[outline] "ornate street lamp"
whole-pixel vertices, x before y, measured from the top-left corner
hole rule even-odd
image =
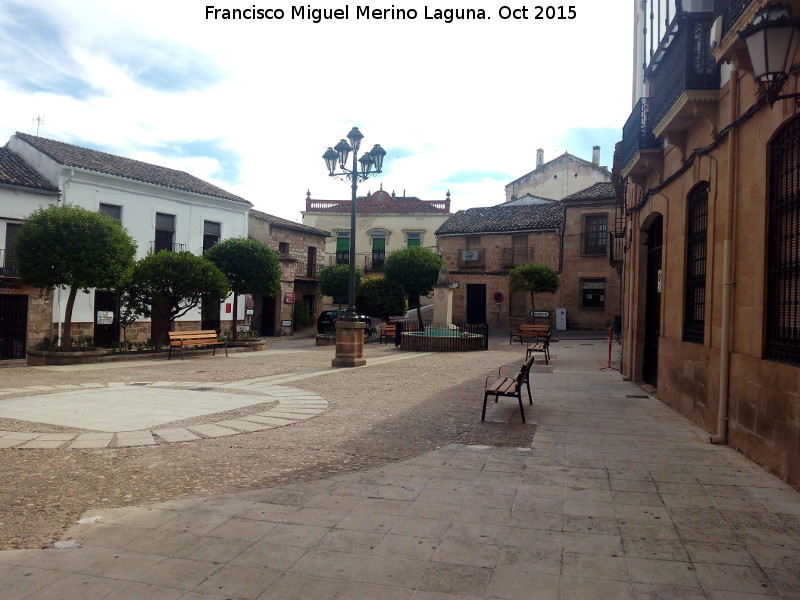
[[[797,21],[792,18],[790,7],[783,4],[774,4],[766,7],[757,13],[752,23],[739,32],[740,38],[745,42],[753,69],[753,75],[771,105],[780,99],[793,98],[800,104],[800,94],[778,95],[788,79],[789,72],[796,72],[793,63],[800,41],[800,32]]]
[[[381,173],[381,169],[386,152],[378,143],[368,152],[364,152],[359,159],[358,154],[363,136],[357,127],[353,127],[347,135],[347,139],[343,139],[333,147],[329,147],[322,156],[324,160],[330,176],[340,176],[351,180],[351,216],[349,262],[348,293],[348,308],[343,321],[357,321],[358,317],[355,305],[356,215],[357,193],[357,186],[360,181],[364,181],[372,175]],[[347,167],[349,156],[352,151],[352,168]],[[336,172],[337,164],[342,172]]]

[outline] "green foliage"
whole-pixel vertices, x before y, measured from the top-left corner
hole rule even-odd
[[[392,316],[401,315],[406,311],[406,301],[402,288],[398,282],[379,277],[370,277],[363,280],[357,290],[355,306],[360,314],[378,317],[386,321]]]
[[[293,321],[295,328],[300,327],[304,327],[314,324],[313,318],[308,309],[305,303],[296,302],[293,306]]]
[[[35,211],[23,222],[16,245],[17,265],[22,280],[32,286],[50,290],[61,285],[70,287],[65,313],[65,333],[63,338],[64,346],[69,349],[72,345],[71,329],[72,313],[77,289],[101,288],[112,289],[118,286],[131,271],[136,250],[134,241],[118,222],[104,215],[73,205],[60,204]]]
[[[150,254],[136,263],[130,278],[124,288],[123,299],[131,306],[130,310],[149,317],[153,320],[155,344],[159,349],[170,323],[199,304],[203,295],[208,294],[224,297],[230,292],[230,287],[224,274],[211,262],[190,252],[177,252],[161,251],[154,254]]]
[[[319,272],[320,290],[324,295],[332,297],[336,300],[343,299],[347,299],[348,295],[349,269],[349,265],[345,264],[339,264],[323,267]],[[355,285],[357,290],[361,282],[362,274],[360,270],[356,268],[355,275]]]
[[[433,287],[437,282],[443,262],[442,258],[434,251],[424,247],[409,247],[394,251],[387,257],[384,266],[384,272],[387,279],[398,283],[402,288],[404,293],[413,304],[418,296],[427,296],[433,291]]]
[[[548,293],[553,294],[558,290],[560,283],[557,272],[549,266],[539,263],[532,262],[513,268],[510,273],[510,290],[516,292],[530,292],[531,296],[532,309],[535,309],[534,298],[534,293]]]
[[[280,281],[281,273],[280,264],[276,254],[264,243],[249,239],[241,238],[231,238],[218,243],[205,252],[204,257],[216,265],[227,277],[232,291],[237,294],[261,294],[267,297],[275,297],[280,291]]]

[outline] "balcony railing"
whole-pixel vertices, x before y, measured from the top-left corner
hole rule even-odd
[[[650,118],[650,98],[641,98],[637,103],[623,128],[622,151],[622,167],[627,166],[634,157],[638,151],[645,149],[658,148],[659,144],[653,133],[653,124]]]
[[[747,7],[751,4],[752,0],[714,0],[714,12],[716,16],[722,16],[722,35],[726,34],[736,22]]]
[[[329,255],[329,265],[336,265],[345,264],[345,265],[349,264],[349,252],[337,252],[334,254]]]
[[[486,253],[485,248],[473,248],[469,249],[458,249],[457,264],[459,268],[485,267],[486,263],[485,259]]]
[[[533,259],[533,247],[518,247],[514,248],[502,248],[500,251],[500,255],[499,260],[501,268],[511,268],[531,262]]]
[[[16,266],[16,262],[13,249],[0,249],[0,276],[9,277],[18,277],[18,272]]]
[[[676,26],[673,36],[667,36],[660,44],[645,76],[652,81],[653,92],[649,104],[651,123],[656,126],[686,90],[706,90],[719,89],[720,73],[710,49],[710,31],[714,18],[714,13],[680,13],[675,20]]]
[[[161,244],[157,247],[155,241],[150,241],[150,251],[155,253],[156,252],[163,250],[175,252],[181,252],[186,251],[186,244],[178,243],[174,243],[166,245],[161,245]]]
[[[375,252],[370,256],[365,256],[364,271],[383,271],[385,260],[386,259],[385,252]]]

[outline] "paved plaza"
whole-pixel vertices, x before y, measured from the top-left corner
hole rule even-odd
[[[431,600],[486,599],[732,599],[800,598],[800,493],[735,451],[708,443],[707,434],[605,365],[605,341],[566,339],[553,343],[551,365],[536,365],[532,374],[533,406],[525,402],[526,425],[513,398],[490,404],[486,423],[479,423],[484,379],[502,363],[521,360],[525,353],[505,339],[481,354],[417,354],[369,345],[366,367],[350,370],[329,368],[332,349],[308,348],[300,340],[250,356],[197,357],[174,363],[67,368],[57,371],[11,368],[0,392],[1,452],[6,460],[76,461],[129,456],[153,465],[173,451],[180,458],[198,453],[197,470],[212,456],[250,446],[257,448],[287,446],[287,466],[303,452],[338,452],[336,461],[373,447],[373,467],[296,469],[273,485],[236,486],[235,492],[183,494],[180,499],[86,508],[48,547],[0,551],[0,598],[12,600],[83,599],[398,599]],[[93,436],[106,436],[98,447],[76,447]],[[146,445],[124,444],[143,432],[150,436]],[[397,449],[379,446],[384,439],[398,439]]]

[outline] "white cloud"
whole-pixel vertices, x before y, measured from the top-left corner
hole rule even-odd
[[[252,201],[258,209],[299,221],[307,188],[317,198],[348,198],[348,184],[328,178],[320,155],[357,124],[363,131],[367,148],[378,142],[390,153],[400,147],[403,156],[392,161],[385,173],[359,187],[362,193],[379,187],[428,199],[441,199],[450,188],[455,210],[498,203],[504,199],[503,181],[480,179],[474,183],[447,182],[449,174],[471,172],[509,173],[509,181],[535,167],[535,148],[545,147],[548,159],[565,150],[588,158],[592,148],[564,148],[574,128],[616,128],[620,130],[630,110],[632,12],[629,3],[573,0],[578,18],[564,21],[503,21],[495,14],[502,2],[460,3],[459,8],[484,8],[492,20],[446,23],[422,19],[423,2],[394,2],[395,8],[416,8],[421,16],[415,21],[355,21],[352,3],[350,20],[321,23],[282,21],[207,21],[204,5],[193,1],[110,3],[97,0],[30,0],[24,8],[41,11],[43,27],[58,32],[75,72],[62,74],[89,82],[97,95],[79,100],[53,93],[20,90],[5,78],[0,87],[4,102],[0,136],[6,138],[17,130],[35,132],[32,114],[45,114],[41,135],[66,141],[74,140],[139,159],[183,169]],[[158,154],[160,145],[217,139],[219,147],[239,155],[238,178],[213,180],[223,157]],[[217,2],[220,8],[291,7],[289,2]],[[155,89],[142,84],[142,68],[158,68]],[[162,77],[166,73],[193,89],[181,92]],[[0,10],[0,26],[13,16],[16,4]],[[5,39],[0,45],[25,45],[25,38]],[[612,148],[604,148],[604,164],[610,163]]]

